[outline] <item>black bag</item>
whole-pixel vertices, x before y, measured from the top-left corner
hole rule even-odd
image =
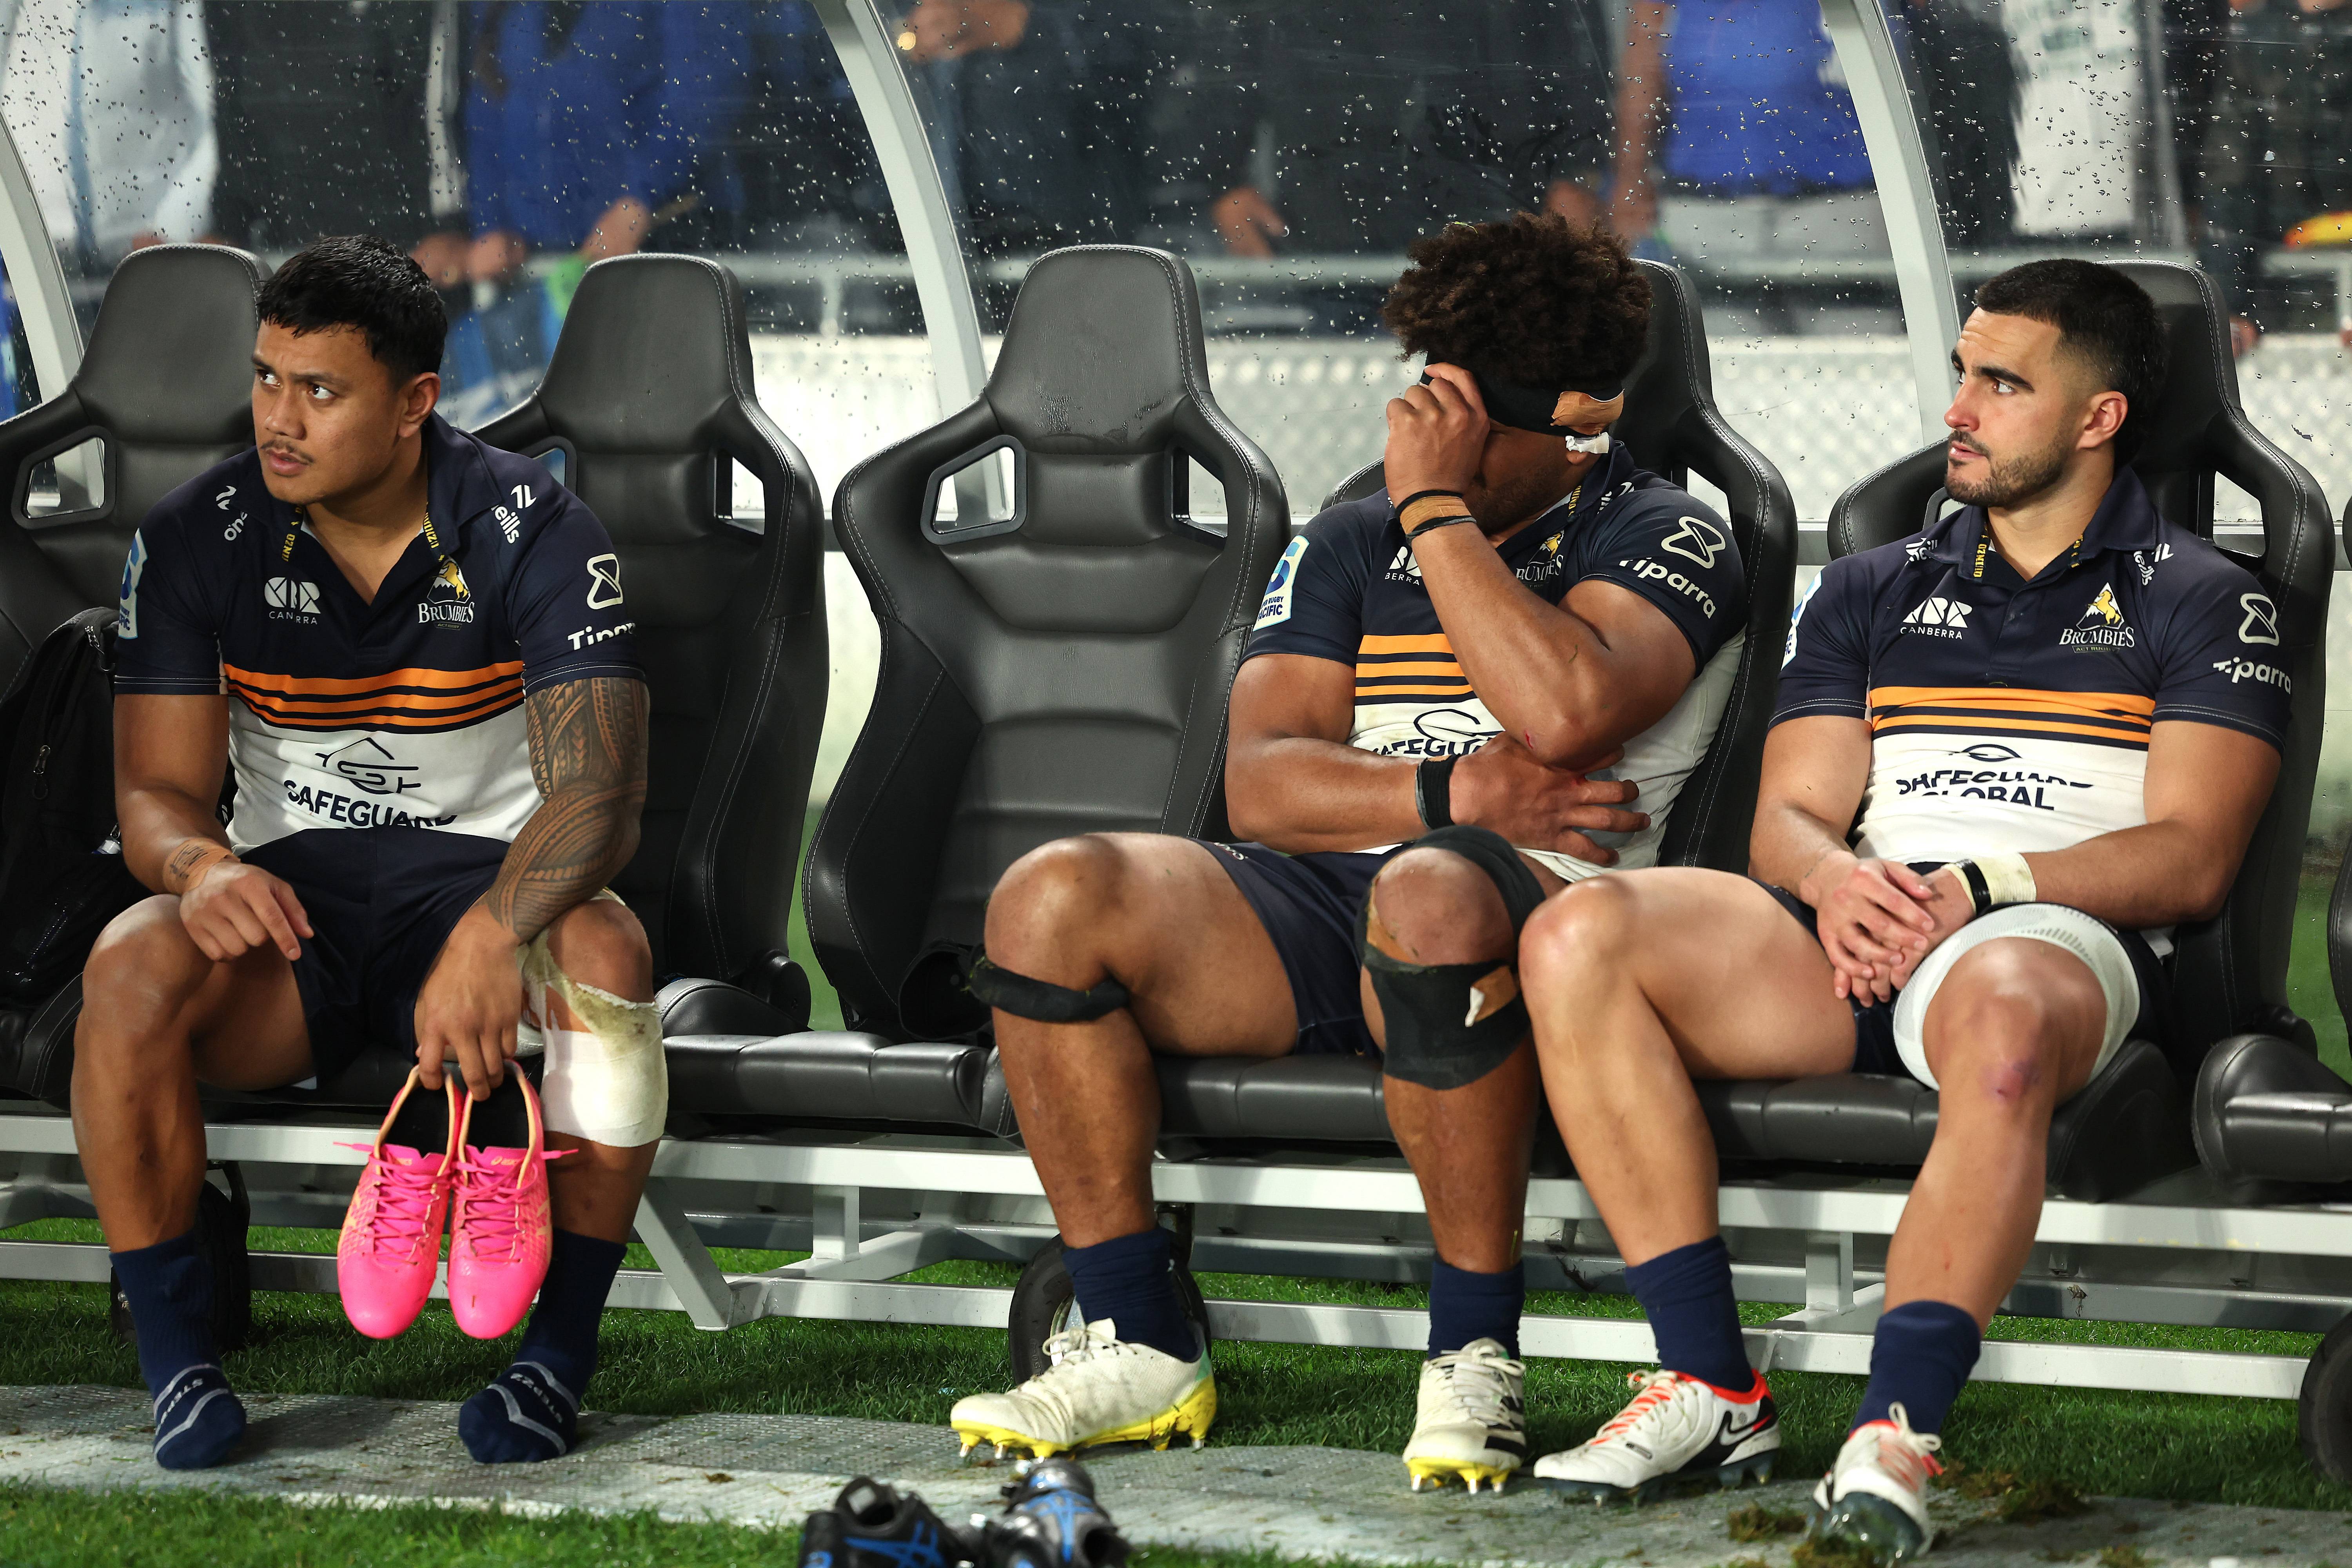
[[[98,935],[110,920],[147,893],[123,863],[115,808],[111,715],[116,611],[107,608],[85,611],[57,627],[32,656],[0,706],[0,734],[8,737],[5,775],[0,775],[0,1001],[27,1005],[40,1004],[81,969]]]

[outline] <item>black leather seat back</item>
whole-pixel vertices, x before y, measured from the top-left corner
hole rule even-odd
[[[1709,359],[1699,302],[1685,275],[1670,266],[1638,260],[1652,284],[1653,299],[1647,344],[1626,384],[1624,414],[1613,429],[1643,468],[1680,485],[1694,472],[1720,490],[1746,573],[1748,606],[1739,665],[1717,735],[1677,797],[1660,847],[1659,864],[1703,867],[1744,873],[1764,742],[1790,615],[1798,542],[1795,510],[1788,485],[1773,464],[1727,424],[1713,402]],[[1370,494],[1385,484],[1377,462],[1351,476],[1325,499],[1325,506]]]
[[[988,895],[1013,859],[1053,838],[1102,829],[1222,835],[1226,699],[1263,588],[1286,540],[1287,502],[1266,457],[1223,417],[1209,388],[1194,280],[1182,261],[1149,248],[1101,245],[1053,251],[1030,270],[982,398],[938,426],[860,464],[838,489],[834,523],[880,622],[882,655],[875,703],[827,809],[808,864],[804,896],[812,940],[853,1026],[899,1035],[896,992],[910,961],[929,942],[977,942]],[[1013,515],[939,522],[931,500],[949,473],[995,446],[1014,453]],[[1184,458],[1197,461],[1221,482],[1228,511],[1223,534],[1187,517]]]
[[[649,790],[638,853],[614,882],[652,936],[657,973],[731,978],[766,950],[785,950],[792,889],[829,676],[822,590],[822,500],[803,458],[756,403],[740,284],[725,268],[701,258],[651,254],[601,262],[584,275],[540,389],[479,432],[493,444],[523,453],[562,452],[563,479],[610,531],[652,697]],[[721,505],[721,480],[730,464],[743,468],[765,491],[764,523],[740,526]]]
[[[0,689],[48,631],[73,614],[115,601],[130,539],[148,510],[168,492],[252,442],[250,367],[257,330],[255,298],[263,276],[259,262],[244,252],[215,245],[165,245],[134,252],[113,273],[85,355],[71,382],[43,404],[0,425],[0,470],[8,483],[6,527],[0,529]],[[35,468],[96,437],[103,445],[98,503],[33,519],[26,509]]]
[[[2242,412],[2226,315],[2210,279],[2195,269],[2169,262],[2119,263],[2149,294],[2168,324],[2170,347],[2168,380],[2152,405],[2132,410],[2144,433],[2134,466],[2167,521],[2212,537],[2215,474],[2224,477],[2257,499],[2264,543],[2260,558],[2242,558],[2277,606],[2278,655],[2293,676],[2292,720],[2281,773],[2224,910],[2215,920],[2178,929],[2174,978],[2179,1038],[2201,1044],[2262,1023],[2264,1009],[2285,1005],[2285,983],[2305,837],[2323,726],[2326,604],[2333,575],[2332,528],[2325,496],[2310,474],[2256,430]],[[1835,502],[1829,524],[1832,554],[1842,555],[1916,534],[1941,492],[1946,447],[1938,443],[1860,480]]]

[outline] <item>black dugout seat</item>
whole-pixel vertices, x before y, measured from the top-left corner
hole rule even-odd
[[[2305,1030],[2242,1033],[2222,1042],[2209,1054],[2195,1081],[2191,1123],[2199,1156],[2207,1169],[2226,1183],[2260,1182],[2325,1184],[2352,1181],[2352,1085],[2318,1059],[2311,1034]],[[2332,985],[2339,1009],[2352,1016],[2352,858],[2338,869],[2328,911],[2326,943]],[[2347,550],[2352,550],[2352,502],[2347,502],[2342,521]]]
[[[2333,556],[2326,500],[2310,475],[2261,435],[2242,413],[2224,312],[2210,279],[2193,268],[2138,261],[2120,266],[2151,295],[2170,330],[2169,375],[2155,404],[2133,410],[2134,422],[2147,420],[2134,467],[2166,519],[2211,539],[2217,473],[2257,498],[2264,533],[2260,557],[2241,557],[2278,606],[2279,651],[2294,679],[2290,729],[2280,774],[2222,913],[2176,930],[2174,1035],[2189,1051],[2179,1065],[2145,1039],[2128,1042],[2096,1079],[2056,1112],[2049,1137],[2048,1187],[2063,1196],[2095,1201],[2114,1197],[2194,1163],[2181,1070],[2208,1045],[2243,1030],[2308,1033],[2286,1006],[2285,979],[2302,850],[2324,717],[2324,637]],[[1700,1094],[1722,1159],[1911,1168],[1925,1159],[1937,1123],[1937,1094],[1912,1080],[1836,1075],[1792,1081],[1701,1084]],[[1938,443],[1864,479],[1839,499],[1830,519],[1831,552],[1837,557],[1917,534],[1941,496],[1946,447]]]
[[[261,266],[243,251],[215,246],[165,245],[133,252],[113,274],[81,363],[63,391],[0,426],[0,471],[8,485],[5,522],[0,524],[0,691],[13,685],[34,647],[67,617],[116,602],[130,539],[147,511],[167,493],[251,442],[251,363]],[[0,1009],[0,1088],[30,1094],[62,1093],[79,999],[79,983],[35,1011]],[[29,510],[37,470],[62,458],[58,510],[36,518]]]
[[[1266,580],[1287,539],[1288,506],[1272,465],[1216,406],[1208,381],[1195,283],[1182,261],[1149,248],[1101,245],[1057,250],[1039,259],[1023,285],[989,383],[974,405],[852,469],[836,492],[834,525],[879,621],[882,658],[874,704],[820,824],[803,879],[810,936],[852,1030],[759,1040],[726,1021],[727,994],[709,987],[666,1013],[675,1095],[688,1079],[726,1086],[742,1110],[803,1119],[985,1123],[983,1047],[917,1042],[928,1020],[902,1016],[901,988],[917,959],[936,944],[976,945],[989,893],[1010,863],[1046,841],[1089,831],[1130,830],[1222,836],[1226,695]],[[1187,516],[1186,458],[1216,476],[1227,504],[1222,532]],[[1010,507],[987,508],[971,470],[1011,452]],[[955,521],[938,518],[940,496],[958,495]]]

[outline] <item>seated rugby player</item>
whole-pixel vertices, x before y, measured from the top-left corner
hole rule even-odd
[[[1898,1559],[1924,1548],[1931,1533],[1923,1492],[1945,1419],[1978,1357],[1981,1330],[2020,1274],[2039,1221],[2051,1115],[2135,1035],[2166,1044],[2170,928],[2221,909],[2275,778],[2289,700],[2273,607],[2247,572],[2158,513],[2126,459],[2166,364],[2162,324],[2147,295],[2119,271],[2057,259],[2016,268],[1982,286],[1958,344],[1945,487],[1962,506],[1918,536],[1832,563],[1798,609],[1763,769],[1748,878],[1664,868],[1572,887],[1529,922],[1521,954],[1544,1080],[1576,1166],[1622,1253],[1662,1362],[1624,1411],[1581,1447],[1539,1460],[1537,1476],[1570,1489],[1618,1497],[1691,1475],[1727,1479],[1768,1470],[1780,1439],[1768,1388],[1744,1355],[1729,1259],[1717,1229],[1716,1156],[1693,1078],[1776,1079],[1851,1071],[1911,1078],[1940,1090],[1936,1135],[1890,1246],[1868,1386],[1834,1467],[1814,1494],[1817,1531]]]
[[[469,1278],[477,1314],[518,1321],[539,1268],[547,1269],[514,1364],[464,1407],[459,1426],[482,1461],[549,1458],[567,1449],[592,1370],[599,1321],[667,1109],[649,950],[635,917],[600,889],[634,852],[645,788],[646,700],[612,546],[598,521],[539,465],[455,430],[435,413],[446,319],[438,295],[408,257],[373,237],[324,239],[287,262],[259,296],[252,398],[256,447],[210,469],[161,501],[130,550],[121,595],[115,765],[123,854],[156,895],[118,918],[87,963],[72,1085],[73,1122],[98,1216],[137,1326],[141,1370],[156,1398],[155,1456],[173,1469],[227,1458],[245,1427],[209,1327],[214,1284],[194,1229],[205,1151],[198,1082],[247,1091],[332,1078],[372,1045],[412,1054],[439,1110],[448,1110],[446,1156],[461,1151],[457,1123],[512,1070],[520,1018],[545,1050],[546,1167],[514,1152],[466,1145],[462,1160],[380,1149],[363,1178],[341,1258],[345,1310],[371,1333],[404,1328],[424,1300],[454,1193],[452,1278]],[[236,777],[233,816],[217,813],[226,767]]]
[[[1173,1285],[1168,1236],[1155,1225],[1150,1167],[1160,1111],[1151,1056],[1381,1055],[1390,1121],[1423,1189],[1435,1242],[1428,1361],[1407,1465],[1413,1478],[1500,1482],[1525,1459],[1517,1327],[1524,1291],[1518,1232],[1540,1089],[1513,965],[1519,925],[1549,891],[1609,867],[1651,863],[1677,789],[1711,739],[1738,660],[1745,577],[1722,521],[1610,437],[1647,331],[1648,282],[1606,231],[1523,215],[1509,222],[1454,226],[1419,242],[1384,310],[1407,352],[1427,356],[1426,381],[1387,405],[1386,493],[1329,509],[1289,546],[1275,571],[1231,696],[1226,795],[1239,845],[1107,833],[1048,844],[1010,868],[992,898],[971,989],[990,1003],[1012,1100],[1060,1228],[1085,1326],[1055,1346],[1059,1364],[1013,1392],[963,1399],[951,1415],[963,1439],[1052,1451],[1116,1438],[1206,1431],[1215,1407],[1211,1369]]]

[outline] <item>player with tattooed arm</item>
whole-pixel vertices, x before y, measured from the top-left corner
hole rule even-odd
[[[338,1258],[345,1310],[364,1333],[388,1338],[415,1318],[431,1289],[446,1219],[452,1313],[477,1338],[506,1334],[540,1294],[512,1364],[461,1410],[459,1431],[478,1461],[535,1460],[566,1452],[595,1359],[597,1326],[665,1120],[666,1088],[646,935],[604,884],[635,853],[646,786],[646,700],[615,555],[600,522],[539,463],[489,448],[436,415],[446,316],[423,270],[381,239],[324,239],[285,263],[260,293],[252,398],[256,445],[166,497],[133,537],[121,584],[116,710],[116,795],[127,864],[156,893],[110,925],[88,961],[72,1087],[76,1139],[156,1404],[155,1457],[166,1468],[203,1468],[228,1457],[246,1426],[211,1338],[211,1272],[194,1229],[206,1150],[196,1085],[253,1091],[334,1078],[371,1045],[414,1054],[417,1065],[359,1180]],[[520,1137],[495,1138],[475,1110],[510,1077],[527,1110]],[[510,1059],[544,1052],[543,1103]],[[216,807],[228,769],[237,787],[226,824]]]

